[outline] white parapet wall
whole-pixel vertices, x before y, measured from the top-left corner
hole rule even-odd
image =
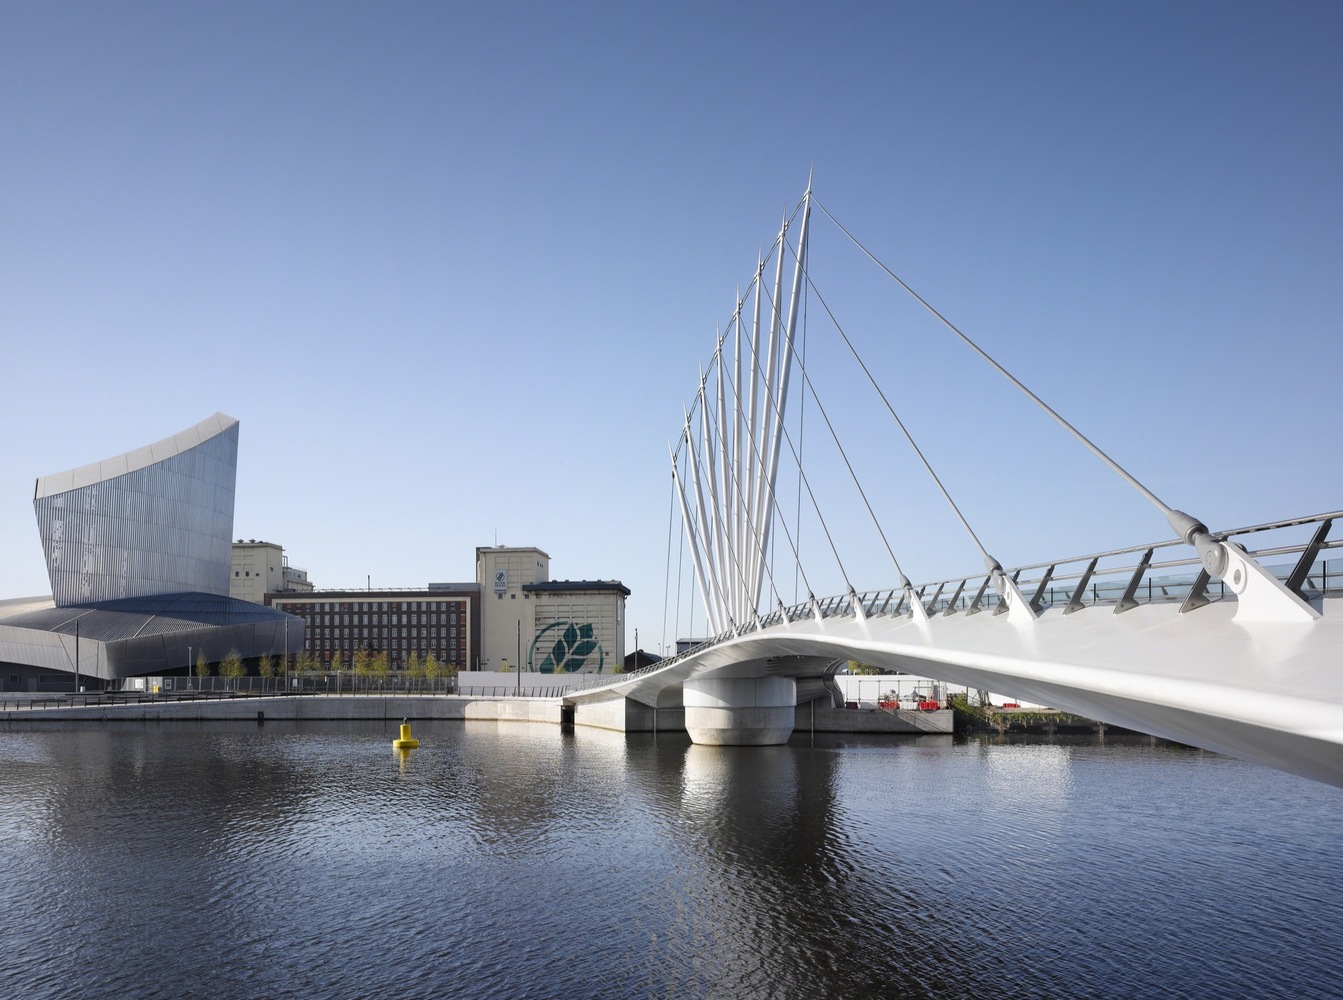
[[[460,671],[457,677],[457,691],[466,696],[504,696],[520,694],[525,697],[545,696],[556,697],[570,691],[609,682],[619,675],[588,673],[559,673],[479,671]]]

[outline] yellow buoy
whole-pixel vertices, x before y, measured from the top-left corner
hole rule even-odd
[[[410,749],[419,747],[419,740],[412,737],[411,732],[411,727],[407,721],[404,720],[400,727],[400,738],[393,740],[392,744],[394,749]]]

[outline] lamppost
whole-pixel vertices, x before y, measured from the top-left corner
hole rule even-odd
[[[189,690],[191,686],[191,676],[193,664],[192,653],[193,646],[188,645],[188,653],[186,679],[185,687]]]

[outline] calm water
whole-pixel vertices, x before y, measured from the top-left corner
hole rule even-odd
[[[1197,751],[1133,742],[956,743],[950,737],[852,738],[753,750],[692,747],[684,737],[624,737],[584,730],[565,736],[552,727],[445,722],[414,727],[423,747],[403,760],[391,751],[392,728],[376,724],[116,726],[0,731],[0,997],[49,997],[1318,997],[1343,995],[1343,791]]]

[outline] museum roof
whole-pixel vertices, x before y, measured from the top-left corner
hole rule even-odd
[[[0,625],[71,635],[78,631],[81,638],[105,642],[212,627],[240,625],[283,620],[293,617],[268,607],[224,596],[193,592],[129,598],[89,604],[32,610],[0,619]]]
[[[35,485],[34,500],[78,489],[137,471],[179,455],[237,426],[238,420],[222,413],[216,413],[204,421],[160,441],[114,457],[66,471],[52,474],[38,478]]]

